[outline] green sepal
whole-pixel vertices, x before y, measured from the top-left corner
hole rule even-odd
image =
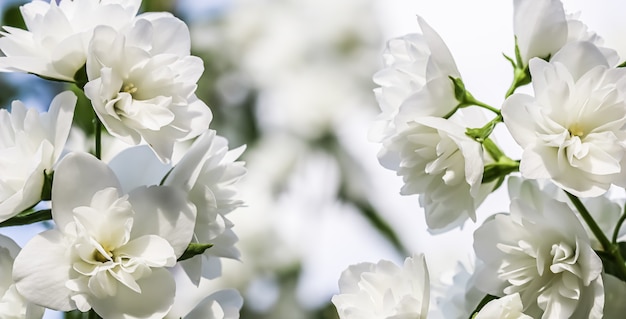
[[[459,78],[455,78],[451,76],[449,76],[449,78],[452,82],[454,86],[455,98],[462,104],[466,101],[468,93],[464,85],[463,81]]]
[[[466,128],[466,135],[481,143],[484,143],[492,133],[498,123],[502,121],[502,117],[503,116],[499,115],[484,126],[480,128]]]
[[[77,70],[77,71],[74,75],[74,79],[76,86],[80,88],[82,90],[87,83],[89,82],[86,69],[86,64],[84,64],[81,68]]]
[[[47,172],[45,171],[43,172],[44,176],[44,183],[42,189],[41,196],[41,200],[46,201],[52,200],[51,199],[52,186],[54,171]]]
[[[495,180],[506,176],[511,173],[519,171],[519,162],[510,159],[504,156],[499,162],[492,163],[485,165],[483,174],[482,183],[484,184],[489,183]]]
[[[178,261],[182,261],[188,259],[189,259],[197,255],[203,254],[206,250],[214,246],[213,244],[212,244],[190,243],[186,250],[184,252],[178,259]]]

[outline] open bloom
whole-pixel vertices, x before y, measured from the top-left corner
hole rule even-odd
[[[95,27],[101,25],[109,26],[118,30],[128,26],[137,13],[142,0],[72,0],[50,1],[35,0],[20,7],[27,30],[5,26],[0,39],[0,49],[6,57],[0,57],[0,68],[9,71],[15,71],[32,73],[42,76],[67,81],[73,81],[75,73],[86,63],[88,45]]]
[[[228,150],[228,141],[223,137],[216,135],[215,131],[209,130],[198,138],[182,159],[172,170],[165,180],[163,184],[184,190],[188,194],[188,198],[197,208],[197,215],[192,242],[199,243],[210,243],[214,245],[202,255],[181,262],[183,267],[194,283],[199,283],[203,263],[205,259],[212,256],[232,258],[239,258],[239,252],[234,246],[238,239],[232,229],[233,224],[225,215],[244,204],[238,197],[237,182],[247,173],[243,162],[237,160],[245,149],[244,145],[234,150]]]
[[[27,109],[25,105],[19,101],[13,101],[10,113],[5,109],[0,110],[0,221],[3,221],[38,203],[41,199],[42,188],[45,181],[45,174],[50,172],[61,155],[71,127],[74,110],[77,98],[72,92],[66,91],[56,96],[53,100],[47,113],[40,113],[35,109]]]
[[[155,185],[163,181],[163,185],[174,187],[185,192],[189,201],[197,207],[197,216],[193,232],[192,243],[213,244],[204,254],[179,262],[196,286],[200,281],[203,264],[211,257],[239,258],[240,254],[235,245],[239,239],[232,229],[234,225],[225,215],[244,204],[238,196],[238,181],[247,173],[243,162],[237,160],[246,147],[229,150],[227,139],[216,134],[215,130],[209,130],[197,138],[173,169],[170,165],[161,163],[146,146],[133,147],[122,152],[111,161],[110,166],[119,177],[124,188],[129,189],[145,185]],[[133,161],[140,165],[128,165]]]
[[[412,318],[423,319],[427,318],[430,299],[430,284],[428,271],[424,255],[416,255],[405,260],[402,268],[389,261],[382,260],[375,264],[371,263],[363,263],[351,266],[342,273],[339,282],[340,294],[333,296],[332,301],[336,308],[341,319],[377,319]]]
[[[379,160],[384,167],[397,171],[398,175],[403,177],[405,184],[401,190],[402,195],[420,194],[420,205],[425,208],[427,226],[434,231],[441,231],[461,225],[469,218],[476,220],[475,209],[482,200],[481,184],[484,167],[482,145],[465,134],[465,128],[450,120],[432,117],[421,117],[407,124],[408,128],[394,136],[384,143],[383,148],[379,155]]]
[[[500,214],[484,223],[474,234],[474,249],[478,258],[484,262],[484,267],[479,270],[477,285],[481,290],[496,296],[508,295],[519,293],[525,313],[535,318],[601,318],[604,304],[604,293],[602,275],[602,262],[591,247],[587,233],[569,206],[544,195],[532,181],[525,181],[520,188],[520,193],[511,195],[510,214]]]
[[[523,94],[514,94],[506,100],[502,108],[502,114],[506,125],[513,136],[523,149],[520,171],[525,178],[534,179],[550,179],[560,187],[575,195],[582,197],[591,197],[601,195],[613,184],[622,186],[626,183],[624,165],[624,154],[626,147],[626,70],[610,68],[608,62],[597,47],[588,42],[576,42],[567,45],[548,62],[538,59],[530,60],[530,71],[533,79],[534,97]]]
[[[91,101],[97,115],[110,134],[117,137],[130,144],[139,144],[143,138],[163,162],[170,162],[175,142],[193,138],[207,130],[212,117],[211,110],[195,96],[196,84],[203,70],[203,64],[200,58],[189,55],[190,45],[189,32],[184,22],[168,14],[162,13],[141,15],[127,31],[119,32],[112,27],[102,26],[96,28],[90,45],[87,63],[87,73],[89,81],[85,86],[85,94]]]
[[[396,126],[403,126],[414,118],[421,116],[431,116],[442,117],[454,109],[458,103],[454,93],[454,87],[449,77],[459,78],[461,77],[451,53],[441,38],[422,18],[418,16],[418,22],[423,34],[412,34],[390,40],[383,55],[385,68],[374,75],[374,82],[381,86],[374,91],[382,112],[379,116],[377,121],[370,131],[370,138],[376,141],[381,141],[396,132]]]
[[[533,318],[522,313],[523,306],[519,294],[515,293],[516,294],[508,295],[503,297],[489,302],[479,311],[473,319],[531,319]]]
[[[522,0],[514,0],[514,32],[522,61],[526,66],[533,57],[545,59],[555,55],[565,44],[578,41],[588,41],[600,46],[603,41],[597,34],[588,30],[586,25],[577,19],[577,15],[566,14],[561,0],[538,0],[534,1]],[[619,57],[613,50],[601,49],[613,67],[618,61]]]
[[[13,261],[21,249],[14,241],[7,237],[0,235],[0,317],[4,319],[37,319],[42,318],[44,312],[44,308],[31,303],[22,297],[16,290],[12,277]]]
[[[172,267],[185,250],[191,238],[195,216],[195,207],[187,202],[185,194],[170,187],[159,186],[138,188],[127,194],[121,193],[119,184],[113,173],[106,165],[90,155],[83,153],[71,153],[60,162],[54,178],[52,196],[52,213],[56,228],[41,233],[28,242],[15,259],[13,276],[18,292],[33,302],[52,309],[63,311],[78,309],[83,312],[93,308],[103,318],[162,318],[169,310],[173,302],[175,289],[174,279],[165,267]]]

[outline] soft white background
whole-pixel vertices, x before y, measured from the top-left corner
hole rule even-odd
[[[376,6],[385,37],[390,38],[418,31],[415,15],[419,14],[437,31],[448,45],[457,62],[467,88],[479,99],[498,107],[511,80],[511,68],[501,54],[513,55],[512,14],[512,1],[500,0],[376,0]],[[337,280],[342,270],[351,264],[364,261],[375,261],[385,258],[400,262],[403,256],[398,256],[373,233],[353,214],[328,212],[314,217],[301,215],[285,221],[285,228],[301,225],[304,217],[309,230],[306,234],[313,242],[303,254],[304,272],[298,298],[306,304],[316,306],[327,300],[337,289]],[[381,187],[380,197],[375,200],[386,205],[385,215],[411,250],[425,253],[434,278],[453,267],[457,259],[469,256],[471,248],[471,232],[476,226],[468,224],[464,231],[456,231],[443,235],[431,236],[427,233],[416,196],[406,197],[399,196],[400,180],[377,164],[375,157],[377,146],[366,141],[367,124],[371,117],[365,116],[361,119],[348,121],[355,146],[362,154],[363,159],[375,173]],[[592,29],[605,38],[607,46],[617,49],[622,57],[626,57],[626,19],[622,16],[626,9],[626,4],[619,0],[564,0],[567,12],[581,12],[581,19]],[[506,191],[501,190],[497,196],[492,196],[481,209],[482,216],[507,209]],[[520,154],[511,141],[500,129],[498,140],[513,158]],[[0,232],[15,238],[21,246],[32,235],[23,233],[23,229],[4,229]],[[315,169],[326,169],[323,164],[311,168],[310,177],[320,179]],[[301,187],[308,187],[312,181],[301,181]],[[288,235],[295,238],[304,234],[296,232]],[[318,181],[312,185],[323,185],[325,181]],[[56,317],[50,313],[46,318]],[[31,229],[33,233],[41,229]]]

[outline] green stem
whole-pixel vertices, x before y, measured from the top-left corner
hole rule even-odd
[[[600,243],[605,251],[607,252],[613,257],[619,272],[622,276],[622,278],[626,278],[626,265],[622,256],[619,250],[619,246],[611,243],[579,198],[566,191],[565,192],[570,200],[578,210],[581,216],[597,239]]]
[[[496,114],[496,115],[500,115],[501,114],[500,110],[485,103],[472,98],[472,99],[467,102],[472,104],[471,105],[479,106],[480,107],[488,110]]]
[[[625,204],[623,211],[623,212],[615,227],[612,238],[612,243],[616,245],[617,241],[622,224],[626,221],[626,206]]]
[[[48,210],[43,210],[22,216],[16,216],[9,219],[5,221],[0,223],[0,228],[3,227],[18,226],[30,224],[42,221],[50,220],[52,219],[51,210],[47,209]]]
[[[96,115],[94,119],[94,123],[95,143],[95,154],[96,158],[101,159],[102,137],[102,124]]]

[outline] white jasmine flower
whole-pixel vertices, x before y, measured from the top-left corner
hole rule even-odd
[[[84,153],[70,153],[59,163],[53,183],[52,200],[52,213],[56,228],[44,232],[36,236],[27,243],[15,260],[13,277],[18,291],[29,300],[48,308],[63,311],[77,309],[84,312],[93,309],[103,318],[162,318],[169,310],[173,302],[175,286],[172,276],[164,267],[174,267],[177,258],[183,254],[191,238],[196,208],[187,202],[185,194],[171,187],[141,187],[126,195],[121,193],[119,183],[110,169],[92,156]]]
[[[530,60],[530,71],[533,79],[534,97],[523,94],[514,94],[506,100],[502,108],[502,114],[506,125],[513,136],[523,149],[520,171],[525,178],[534,179],[550,179],[560,187],[577,196],[584,197],[593,197],[605,193],[611,184],[624,185],[626,180],[623,176],[626,172],[623,168],[626,133],[624,127],[626,123],[625,80],[626,70],[610,68],[608,62],[597,47],[588,42],[576,42],[567,45],[551,59],[550,63],[537,59]]]
[[[12,277],[12,270],[14,260],[21,248],[10,238],[0,235],[0,317],[4,319],[38,319],[42,318],[44,312],[44,308],[31,303],[22,297],[16,290]]]
[[[20,7],[27,29],[26,30],[5,26],[0,39],[0,49],[6,57],[0,57],[0,67],[6,71],[13,71],[33,73],[42,76],[65,81],[74,81],[74,75],[86,62],[88,45],[95,27],[100,25],[109,26],[117,30],[128,26],[137,13],[142,0],[74,0],[48,1],[35,0]]]
[[[591,247],[587,233],[569,206],[544,195],[532,181],[526,181],[521,186],[519,194],[511,194],[510,214],[500,214],[485,222],[474,234],[474,249],[478,258],[484,262],[485,267],[480,269],[477,284],[480,289],[490,294],[498,296],[519,293],[524,307],[524,313],[536,318],[601,318],[604,302],[604,293],[602,275],[602,263]]]
[[[466,135],[465,128],[450,120],[433,117],[423,117],[415,120],[411,123],[407,123],[407,128],[385,142],[383,150],[379,154],[379,160],[384,167],[397,171],[398,175],[403,177],[405,184],[400,191],[402,195],[420,194],[420,205],[425,208],[427,226],[434,231],[443,231],[463,224],[468,217],[476,221],[475,209],[484,198],[481,189],[481,183],[484,169],[482,145]]]
[[[41,200],[42,189],[45,179],[45,173],[49,173],[61,155],[71,127],[73,114],[77,99],[73,92],[67,91],[56,96],[51,103],[48,113],[40,113],[35,109],[27,109],[25,105],[19,101],[13,101],[11,108],[11,113],[4,109],[0,110],[0,221],[6,220],[36,204]]]
[[[371,263],[363,263],[351,266],[342,273],[339,282],[340,294],[333,296],[332,301],[336,308],[341,319],[376,319],[411,318],[426,319],[428,314],[430,289],[428,269],[423,255],[417,255],[406,259],[402,268],[389,261],[382,260],[375,264]]]
[[[568,43],[580,41],[589,41],[600,47],[604,41],[596,34],[588,30],[586,26],[578,19],[578,15],[566,14],[561,0],[514,0],[514,31],[522,61],[526,66],[533,57],[545,59],[555,55],[560,49]],[[620,58],[613,50],[600,49],[614,67]]]
[[[170,162],[175,142],[190,139],[199,135],[207,129],[212,117],[210,109],[195,96],[196,84],[203,70],[203,63],[200,58],[188,55],[190,46],[188,29],[182,21],[168,14],[151,14],[141,16],[130,29],[122,33],[113,28],[104,26],[96,28],[90,45],[87,63],[87,72],[89,81],[85,86],[85,94],[91,101],[97,115],[110,134],[117,137],[130,144],[139,144],[142,139],[150,146],[163,162]]]
[[[172,270],[176,281],[176,296],[174,304],[171,310],[164,319],[239,319],[239,313],[243,303],[243,299],[240,293],[234,289],[217,290],[216,287],[221,285],[213,281],[202,278],[199,284],[192,282],[188,276],[177,267]]]
[[[452,277],[442,275],[439,279],[438,289],[433,289],[433,295],[436,295],[435,299],[437,305],[436,309],[442,318],[451,319],[467,319],[469,313],[475,310],[477,306],[484,297],[485,293],[479,290],[476,286],[475,258],[472,258],[473,262],[467,265],[462,262],[458,262]]]
[[[493,300],[486,304],[476,315],[473,319],[533,319],[531,317],[522,313],[523,306],[519,293],[513,293],[515,294],[508,295],[498,299]]]
[[[461,77],[451,53],[441,38],[422,18],[418,16],[418,22],[422,30],[422,34],[410,34],[403,37],[390,40],[383,55],[385,68],[374,75],[374,82],[381,86],[374,91],[382,112],[370,133],[370,138],[380,142],[397,131],[396,126],[403,126],[415,117],[426,116],[442,117],[454,109],[458,104],[454,92],[454,86],[449,77],[459,78]],[[397,118],[400,112],[401,116]]]
[[[206,250],[204,254],[181,262],[183,267],[194,283],[198,284],[201,275],[202,265],[208,257],[213,256],[239,259],[239,252],[234,246],[238,239],[232,229],[234,225],[225,215],[244,204],[238,197],[237,182],[247,173],[243,162],[237,160],[245,149],[244,145],[234,150],[228,150],[228,141],[223,137],[216,135],[215,131],[209,130],[198,138],[178,164],[174,167],[162,184],[182,189],[188,193],[189,201],[195,204],[198,212],[192,242],[197,243],[212,243],[212,247]]]

